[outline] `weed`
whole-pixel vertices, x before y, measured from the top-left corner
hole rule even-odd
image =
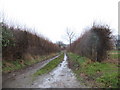
[[[2,65],[3,63],[2,67],[2,71],[5,73],[10,72],[12,71],[21,69],[28,66],[39,62],[45,60],[49,58],[51,58],[56,55],[57,55],[57,53],[55,54],[46,55],[42,56],[38,56],[40,57],[36,59],[26,60],[13,60],[15,61],[11,60],[6,60],[8,61],[3,60]],[[21,61],[22,61],[22,62],[21,63]]]
[[[62,53],[62,55],[48,63],[48,64],[39,70],[37,70],[36,74],[35,72],[33,76],[38,76],[49,72],[55,68],[63,59],[64,55]]]
[[[90,62],[92,61],[84,57],[82,57],[72,53],[70,53],[68,54],[70,61],[69,59],[69,64],[74,63],[75,65],[71,65],[71,67],[70,67],[76,75],[78,79],[79,80],[83,82],[92,87],[109,87],[118,88],[118,65],[111,63],[103,62],[99,63],[101,62]],[[76,67],[76,66],[77,65],[81,66],[80,67]],[[79,69],[76,69],[77,68]]]

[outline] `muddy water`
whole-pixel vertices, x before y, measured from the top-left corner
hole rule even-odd
[[[37,88],[82,88],[86,86],[80,85],[80,82],[77,81],[75,76],[71,70],[71,69],[68,68],[67,63],[68,65],[66,53],[64,56],[64,59],[62,63],[56,68],[51,72],[49,74],[38,77],[36,81],[34,81],[32,86],[30,87]]]

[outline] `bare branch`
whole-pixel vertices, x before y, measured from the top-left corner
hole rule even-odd
[[[72,30],[71,32],[67,27],[66,31],[66,35],[69,41],[70,47],[71,49],[71,44],[74,38],[75,38],[75,34]]]

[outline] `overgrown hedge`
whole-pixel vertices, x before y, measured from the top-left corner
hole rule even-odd
[[[71,51],[80,55],[83,56],[90,58],[90,59],[95,61],[99,61],[99,62],[107,58],[107,51],[112,49],[113,44],[112,39],[111,31],[109,27],[107,26],[97,25],[95,25],[87,31],[80,37],[75,41],[72,44]]]
[[[39,36],[35,34],[29,32],[25,30],[18,28],[11,27],[3,23],[0,23],[0,27],[2,28],[2,54],[3,60],[10,60],[23,59],[27,56],[26,55],[38,56],[36,55],[44,55],[52,53],[57,52],[59,51],[59,47],[55,44],[53,43],[41,36]]]

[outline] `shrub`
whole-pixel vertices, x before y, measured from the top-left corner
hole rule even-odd
[[[8,28],[8,26],[3,23],[0,23],[0,27],[2,28],[2,46],[5,47],[14,45],[13,41],[14,43],[13,39],[13,35],[12,33]]]
[[[4,24],[0,24],[2,27],[2,42],[3,46],[2,44],[3,54],[3,59],[6,60],[10,59],[13,60],[24,59],[25,55],[29,55],[28,54],[32,56],[40,55],[44,55],[52,53],[57,52],[59,51],[59,47],[55,44],[53,43],[41,36],[35,35],[37,34],[30,33],[30,32],[23,29],[18,28],[10,27],[3,23]]]
[[[72,47],[71,48],[72,52],[76,53],[82,56],[85,56],[95,61],[99,61],[100,62],[105,59],[107,58],[107,51],[112,49],[112,39],[111,32],[110,28],[106,26],[96,25],[92,27],[92,29],[91,27],[89,31],[87,31],[80,37],[75,41],[72,43]]]

